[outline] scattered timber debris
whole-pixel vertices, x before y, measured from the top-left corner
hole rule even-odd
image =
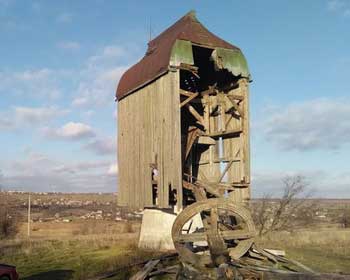
[[[165,259],[149,260],[140,271],[130,278],[130,280],[150,280],[163,279],[186,280],[192,279],[195,280],[327,280],[350,280],[350,275],[332,274],[321,274],[313,272],[312,270],[296,261],[292,260],[272,254],[262,249],[256,248],[250,250],[244,257],[236,261],[231,260],[216,267],[199,267],[186,263],[180,261],[173,256],[173,261],[171,265],[165,266],[161,263]],[[164,278],[156,278],[161,275]]]

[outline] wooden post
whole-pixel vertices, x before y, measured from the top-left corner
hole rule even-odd
[[[29,193],[28,200],[28,218],[27,233],[29,239],[30,237],[31,229],[30,225],[31,221],[31,196]]]

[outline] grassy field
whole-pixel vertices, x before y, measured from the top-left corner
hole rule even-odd
[[[133,263],[143,261],[155,255],[155,253],[142,251],[137,248],[137,243],[140,226],[140,219],[118,220],[114,218],[118,210],[115,205],[115,198],[114,194],[104,195],[67,195],[58,194],[40,195],[32,195],[33,201],[37,200],[42,204],[33,209],[34,214],[44,217],[53,217],[56,213],[60,213],[60,219],[54,219],[40,223],[38,218],[31,226],[31,239],[27,238],[27,225],[25,221],[25,215],[19,217],[18,232],[16,236],[10,239],[0,239],[0,263],[6,263],[16,265],[22,279],[29,280],[69,280],[92,279],[96,276],[121,269],[116,277],[110,279],[125,279],[138,268],[122,268]],[[349,208],[349,200],[339,201],[320,201],[319,207],[327,217],[319,220],[317,224],[313,224],[306,228],[296,229],[292,232],[275,232],[255,241],[265,248],[285,250],[288,257],[301,262],[319,272],[330,272],[350,274],[350,229],[342,229],[337,221],[344,208]],[[10,194],[6,198],[15,210],[25,213],[26,208],[25,203],[27,194]],[[112,217],[104,215],[102,220],[96,219],[84,219],[80,217],[82,210],[87,212],[101,210],[105,213],[111,213]],[[71,201],[69,200],[92,201],[92,204],[74,207],[64,204],[57,205],[57,201]],[[64,218],[69,218],[69,222],[64,222]],[[49,207],[43,203],[50,203]]]
[[[34,224],[36,230],[32,232],[32,240],[28,240],[23,236],[19,235],[17,239],[1,241],[0,246],[0,262],[16,264],[22,279],[28,280],[41,279],[59,280],[68,279],[87,279],[102,273],[111,272],[132,263],[144,260],[154,255],[154,253],[142,251],[137,248],[137,241],[139,226],[136,222],[131,225],[127,223],[113,223],[102,221],[97,221],[88,225],[82,222],[64,223],[42,223]],[[279,232],[271,234],[257,241],[263,247],[273,249],[284,249],[289,257],[301,262],[320,272],[350,273],[350,231],[337,228],[327,228],[316,231],[302,230],[293,233]],[[118,276],[112,279],[125,279],[132,270],[123,269]],[[26,228],[22,226],[22,231]]]
[[[293,233],[281,232],[276,232],[256,241],[265,248],[276,249],[282,249],[286,251],[288,257],[296,260],[308,266],[318,272],[329,272],[350,274],[350,230],[335,228],[322,228],[313,231],[307,230],[300,230]]]
[[[101,273],[105,273],[109,271],[114,271],[131,263],[141,261],[154,255],[150,252],[145,252],[137,249],[138,224],[131,225],[126,223],[116,223],[112,224],[101,221],[93,224],[88,232],[86,232],[86,227],[81,223],[60,224],[54,223],[43,223],[36,225],[37,230],[32,233],[32,238],[29,240],[23,237],[11,240],[1,241],[0,246],[0,262],[14,264],[16,265],[22,279],[30,280],[39,279],[48,279],[52,280],[67,279],[86,279]],[[121,272],[120,279],[124,279],[125,270]]]

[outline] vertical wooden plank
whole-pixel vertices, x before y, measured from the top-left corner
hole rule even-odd
[[[156,116],[158,125],[156,133],[157,133],[157,140],[158,162],[159,178],[158,187],[159,203],[159,207],[163,208],[164,206],[164,167],[163,163],[164,159],[163,150],[164,150],[163,145],[164,147],[163,136],[163,121],[162,123],[163,115],[163,109],[164,111],[163,101],[162,78],[161,78],[157,80],[157,81],[155,90],[157,94],[155,103],[157,112]]]
[[[209,102],[210,104],[210,99],[207,93],[204,97],[203,95],[202,102],[204,110],[204,123],[206,132],[209,133],[210,115],[210,109]]]
[[[162,130],[163,138],[162,136],[163,150],[163,205],[164,209],[169,207],[169,178],[170,172],[169,165],[171,145],[170,136],[171,135],[170,131],[171,127],[169,124],[169,115],[172,111],[170,107],[170,97],[171,91],[169,77],[169,73],[162,77],[162,84],[161,84],[163,92],[162,97],[163,97],[162,124]]]
[[[223,93],[219,93],[218,96],[219,107],[220,119],[220,131],[225,131],[226,129],[226,116],[225,112],[226,108],[225,104],[224,97]]]
[[[139,201],[138,192],[136,181],[136,177],[138,172],[138,167],[136,161],[136,151],[137,141],[136,137],[132,137],[136,124],[137,126],[136,121],[135,105],[136,95],[132,94],[129,99],[128,102],[128,111],[130,119],[130,124],[133,124],[128,127],[129,135],[129,139],[131,139],[131,155],[129,163],[129,170],[128,168],[130,185],[132,188],[132,192],[130,192],[129,196],[131,197],[133,201],[134,207],[138,207],[139,203]],[[131,175],[134,174],[134,176]]]
[[[174,141],[173,145],[174,149],[174,166],[173,170],[174,174],[174,184],[176,184],[177,190],[177,211],[181,211],[183,207],[183,198],[182,175],[182,159],[181,157],[182,153],[181,140],[181,111],[178,105],[180,104],[180,97],[179,93],[180,85],[180,74],[178,70],[172,74],[172,87],[173,91],[172,93],[174,100],[173,109],[174,107]]]
[[[153,206],[152,195],[152,184],[151,179],[152,175],[152,171],[149,165],[153,162],[152,157],[152,146],[151,129],[150,125],[151,121],[151,103],[153,99],[152,96],[152,92],[148,92],[149,98],[143,97],[143,103],[145,108],[144,115],[144,122],[143,126],[144,132],[144,137],[145,137],[143,150],[145,155],[144,162],[144,169],[143,176],[145,195],[146,206]]]
[[[117,153],[117,161],[119,166],[123,165],[122,158],[122,149],[123,141],[122,136],[123,128],[122,124],[119,123],[117,133],[118,140]],[[123,175],[119,172],[117,179],[117,189],[118,187],[117,193],[118,191],[117,200],[117,204],[120,205],[124,205],[125,201],[124,194],[125,193],[122,189],[124,185],[123,182]],[[117,121],[121,119],[123,115],[122,112],[122,108],[121,102],[117,102]]]
[[[244,110],[244,121],[243,132],[245,140],[244,151],[244,157],[245,177],[245,181],[249,184],[250,184],[250,141],[249,120],[249,95],[248,82],[245,78],[242,82],[242,86],[244,97],[245,95]],[[246,191],[245,189],[243,200],[249,200],[250,198],[250,185]]]

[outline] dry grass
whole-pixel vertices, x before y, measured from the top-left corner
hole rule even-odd
[[[335,228],[331,229],[307,230],[300,230],[292,233],[284,232],[278,232],[272,233],[257,241],[265,248],[277,249],[281,249],[285,250],[288,256],[297,260],[311,267],[316,271],[323,272],[345,273],[350,274],[350,230]]]
[[[24,234],[25,224],[21,226],[22,233],[15,239],[2,241],[0,245],[0,262],[6,262],[16,264],[21,274],[29,279],[37,279],[29,277],[40,273],[48,273],[52,271],[66,270],[73,271],[71,275],[61,279],[80,279],[103,272],[111,271],[133,262],[150,256],[150,252],[144,252],[137,249],[137,243],[139,227],[139,223],[133,223],[97,221],[80,221],[69,223],[38,223],[34,224],[35,231],[33,231],[31,240],[26,239]],[[350,230],[342,229],[334,228],[320,228],[316,230],[302,230],[291,232],[274,232],[256,241],[266,248],[286,250],[288,257],[298,260],[319,272],[333,272],[350,273]],[[47,279],[54,279],[51,274]]]
[[[16,238],[9,240],[0,240],[0,262],[16,264],[23,280],[44,279],[54,280],[59,279],[84,279],[102,272],[112,271],[129,264],[150,257],[152,253],[142,251],[137,248],[138,233],[140,228],[139,222],[120,222],[97,220],[76,220],[70,223],[58,222],[33,223],[31,239],[29,241],[26,235],[27,224],[19,224],[19,233]],[[256,241],[266,248],[286,250],[288,257],[298,260],[320,272],[335,272],[350,273],[350,230],[341,229],[334,224],[324,226],[318,225],[317,230],[296,230],[291,233],[287,232],[273,232]],[[123,269],[118,279],[127,279],[130,271]]]
[[[136,223],[122,223],[100,221],[87,222],[59,223],[37,223],[33,225],[34,230],[31,239],[25,237],[25,225],[20,226],[21,232],[15,239],[7,240],[2,240],[0,244],[0,262],[15,264],[24,279],[37,279],[38,275],[44,275],[44,277],[40,276],[40,279],[54,279],[52,273],[67,272],[62,279],[85,279],[90,276],[103,272],[114,270],[128,264],[132,261],[142,260],[150,256],[150,252],[144,252],[137,249],[138,231],[139,225]]]
[[[138,232],[140,225],[138,222],[117,222],[92,220],[90,221],[78,220],[70,223],[60,222],[32,223],[31,228],[31,239],[41,239],[54,238],[59,240],[66,239],[70,239],[78,236],[95,235],[112,235],[117,236],[121,234],[128,233],[134,233]],[[27,239],[27,223],[23,223],[19,225],[19,233],[17,236],[18,239]]]
[[[317,245],[321,246],[328,245],[330,241],[336,246],[332,246],[336,249],[344,244],[350,244],[350,229],[335,229],[320,229],[312,231],[313,230],[301,230],[290,233],[291,232],[275,232],[268,235],[261,239],[262,242],[266,244],[273,244],[279,246],[284,246],[288,243],[288,246],[297,247],[308,245]]]

